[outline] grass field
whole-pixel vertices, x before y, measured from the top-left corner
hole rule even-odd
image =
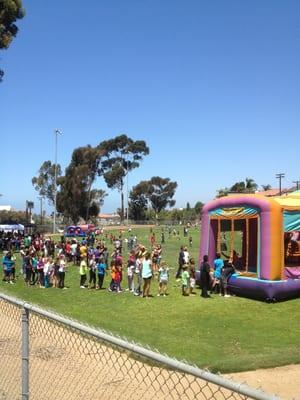
[[[137,342],[179,359],[184,359],[201,367],[208,367],[211,371],[230,372],[270,367],[300,362],[299,342],[300,332],[299,316],[300,312],[300,299],[291,300],[286,302],[271,304],[236,297],[226,298],[214,295],[212,299],[202,299],[197,288],[197,296],[183,297],[174,277],[176,271],[179,248],[181,244],[188,244],[188,238],[184,238],[180,227],[181,238],[165,235],[167,241],[163,246],[163,258],[172,267],[169,288],[169,297],[157,297],[157,283],[152,281],[152,290],[153,298],[142,298],[134,296],[130,292],[110,293],[106,290],[99,291],[79,289],[79,277],[77,267],[70,265],[66,277],[67,291],[52,288],[43,290],[37,287],[25,287],[23,279],[19,278],[16,285],[0,284],[1,291],[42,306]],[[199,229],[191,228],[190,233],[194,239],[190,252],[197,260],[199,243]],[[133,229],[140,241],[149,246],[150,227]],[[154,228],[157,238],[160,238],[161,228]],[[110,280],[108,275],[105,280],[105,288]]]

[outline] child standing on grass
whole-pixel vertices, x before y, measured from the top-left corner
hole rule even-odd
[[[111,275],[111,280],[110,285],[108,289],[111,292],[116,291],[116,280],[115,282],[116,274],[116,267],[115,262],[116,261],[112,260],[110,265]]]
[[[135,287],[134,295],[139,296],[142,294],[142,278],[141,274],[142,268],[142,254],[138,254],[136,259],[135,266],[134,274],[135,278],[134,289]]]
[[[53,265],[52,272],[51,277],[52,275],[52,287],[58,288],[58,277],[59,263],[59,259],[57,256]]]
[[[208,262],[208,255],[204,255],[203,258],[203,262],[201,263],[200,270],[200,277],[201,289],[202,289],[201,293],[201,297],[205,298],[209,298],[212,297],[208,294],[208,290],[210,285],[210,266]]]
[[[122,292],[121,284],[122,278],[122,265],[121,261],[117,259],[115,265],[116,270],[115,271],[115,278],[116,290],[118,293]]]
[[[151,259],[150,260],[151,254],[148,252],[147,252],[143,261],[142,266],[143,289],[143,297],[152,297],[150,294],[151,278],[152,280],[153,273]]]
[[[44,261],[42,257],[40,255],[38,262],[37,268],[38,278],[39,287],[43,287],[44,285]]]
[[[34,285],[35,285],[35,284],[37,280],[37,272],[38,260],[35,254],[34,256],[33,254],[32,259],[32,271],[31,284]]]
[[[86,259],[86,254],[83,254],[81,258],[80,267],[79,266],[80,282],[80,287],[81,289],[85,289],[85,284],[87,277],[87,271],[88,271]]]
[[[96,285],[96,269],[97,271],[96,262],[96,258],[95,254],[93,254],[89,261],[89,288],[91,289],[95,289]]]
[[[105,263],[104,259],[101,255],[97,264],[96,264],[98,279],[98,289],[101,290],[103,286],[104,279],[106,271],[106,267],[107,267]]]
[[[135,257],[134,252],[131,252],[128,260],[127,267],[127,274],[128,288],[125,290],[128,290],[132,292],[134,292],[134,279],[135,261]]]
[[[188,270],[188,265],[186,264],[184,264],[182,268],[183,271],[181,276],[182,290],[182,295],[185,296],[189,296],[189,284],[190,276]]]
[[[192,257],[190,260],[189,273],[190,278],[189,293],[190,295],[194,295],[196,294],[194,291],[196,284],[196,278],[195,265],[195,261]]]
[[[12,269],[15,263],[12,259],[12,256],[10,252],[9,251],[3,259],[4,278],[4,279],[6,282],[7,283],[13,284],[12,277]]]
[[[43,268],[44,280],[44,285],[40,287],[43,288],[49,288],[50,286],[50,278],[52,266],[52,261],[50,257],[46,257]]]
[[[161,296],[162,293],[165,298],[166,296],[167,288],[169,277],[169,269],[166,263],[166,262],[163,261],[160,266],[159,270],[158,271],[158,281],[159,279],[158,295],[156,296]]]
[[[58,287],[61,289],[66,289],[65,284],[65,277],[66,265],[65,256],[62,254],[61,253],[59,260],[58,278]]]

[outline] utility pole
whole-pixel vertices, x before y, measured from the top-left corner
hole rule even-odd
[[[57,149],[58,135],[62,135],[62,133],[59,129],[55,129],[54,131],[55,137],[55,169],[54,188],[54,205],[53,224],[53,233],[56,233],[56,218],[57,200]]]
[[[296,190],[300,190],[299,189],[300,180],[293,181],[294,184],[296,184]]]
[[[277,175],[276,173],[276,178],[279,179],[279,194],[281,197],[282,191],[281,183],[282,179],[283,178],[285,177],[285,173],[278,173]]]

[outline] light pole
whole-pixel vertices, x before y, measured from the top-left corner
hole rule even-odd
[[[129,173],[128,166],[128,156],[127,154],[126,163],[126,186],[127,198],[126,202],[127,200],[126,216],[127,224],[127,228],[129,224],[129,200],[128,202],[129,196],[128,198],[129,193],[128,178],[128,171]]]
[[[55,129],[54,131],[55,137],[55,167],[54,186],[54,206],[53,225],[53,233],[56,233],[56,218],[57,200],[57,149],[58,135],[62,135],[62,133],[59,129]]]
[[[280,196],[282,194],[281,191],[282,193],[281,185],[281,181],[283,177],[284,179],[285,175],[284,173],[278,173],[277,175],[276,173],[276,178],[279,179],[279,192]]]
[[[38,198],[40,201],[40,223],[42,227],[43,224],[43,196],[38,196]]]

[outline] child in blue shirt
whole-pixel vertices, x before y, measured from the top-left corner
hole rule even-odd
[[[101,258],[100,256],[99,261],[96,265],[98,278],[98,285],[97,289],[102,289],[103,284],[106,271],[107,266],[106,265],[102,256]]]

